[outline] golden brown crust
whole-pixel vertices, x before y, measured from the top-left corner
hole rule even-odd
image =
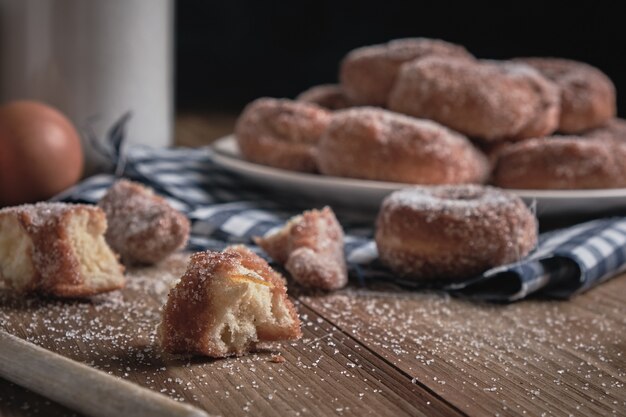
[[[228,247],[222,252],[205,251],[192,255],[186,272],[176,286],[170,291],[159,329],[159,336],[163,350],[169,353],[188,354],[198,354],[216,357],[245,354],[255,347],[256,343],[269,341],[294,340],[301,337],[300,321],[293,305],[288,298],[282,277],[270,268],[265,261],[243,246]],[[254,293],[245,291],[255,286],[270,287],[272,302],[270,314],[276,315],[277,302],[285,309],[286,321],[274,323],[263,321],[261,317],[251,316],[253,308],[244,304],[242,298],[254,297]],[[255,331],[247,341],[239,346],[233,347],[223,341],[221,332],[225,319],[224,314],[240,314],[245,318],[253,319]],[[250,311],[246,311],[246,307],[250,307]]]
[[[565,133],[579,133],[589,129],[601,126],[616,115],[616,99],[615,88],[612,82],[602,71],[588,64],[571,60],[556,58],[519,58],[515,61],[522,62],[535,68],[559,87],[561,98],[561,109],[558,131]]]
[[[340,82],[349,100],[356,105],[368,105],[386,107],[389,94],[395,82],[398,71],[402,64],[430,56],[455,57],[461,59],[473,60],[473,56],[463,47],[440,40],[421,38],[396,39],[387,43],[362,47],[350,51],[342,61],[340,68]]]
[[[559,111],[559,92],[556,86],[530,67],[523,64],[507,62],[458,60],[430,57],[403,65],[389,99],[389,108],[398,112],[434,120],[466,135],[488,141],[497,141],[509,139],[520,139],[545,135],[553,132],[558,127]]]
[[[426,120],[421,120],[376,108],[361,107],[334,112],[330,125],[319,144],[318,155],[318,164],[322,174],[365,179],[422,184],[480,183],[486,179],[488,167],[485,156],[463,136],[433,122]]]
[[[158,262],[175,251],[185,246],[189,235],[190,224],[186,216],[169,205],[165,199],[157,195],[149,188],[141,184],[125,180],[118,180],[108,191],[98,204],[106,214],[109,225],[106,235],[107,241],[115,251],[119,253],[124,263],[133,264],[152,264]]]
[[[504,148],[498,154],[492,176],[493,183],[499,187],[515,189],[594,189],[626,187],[626,143],[612,140],[591,139],[573,136],[556,136],[528,140]]]
[[[299,94],[296,98],[297,101],[312,103],[329,110],[338,110],[351,107],[352,105],[345,93],[340,85],[332,84],[325,84],[312,87]]]
[[[315,153],[315,148],[330,119],[330,112],[312,103],[300,102],[285,99],[261,98],[254,101],[247,106],[239,118],[235,127],[235,134],[240,151],[245,159],[257,163],[283,169],[304,172],[316,172]]]
[[[474,185],[464,186],[418,187],[401,190],[392,194],[384,200],[377,220],[376,239],[380,260],[396,273],[411,279],[441,283],[460,280],[475,276],[490,268],[516,261],[528,254],[537,243],[537,223],[535,217],[518,197],[493,188]]]
[[[0,220],[14,220],[25,234],[30,243],[29,248],[25,253],[17,253],[13,256],[24,257],[20,261],[32,266],[32,275],[28,277],[21,277],[24,284],[14,288],[24,292],[34,291],[61,297],[86,297],[122,288],[125,284],[123,269],[112,252],[108,253],[108,258],[100,260],[108,270],[101,281],[95,282],[92,276],[86,275],[81,269],[81,259],[73,235],[77,233],[87,233],[97,237],[103,235],[107,226],[105,214],[99,208],[85,205],[74,205],[62,203],[39,203],[32,205],[25,205],[0,209]],[[86,230],[74,230],[70,227],[73,219],[78,216],[87,216]],[[14,286],[15,282],[9,281],[0,268],[0,279],[10,286]]]
[[[294,217],[279,231],[263,238],[255,238],[255,242],[262,248],[277,262],[285,266],[286,270],[291,274],[295,281],[306,287],[317,288],[325,290],[334,290],[344,287],[348,281],[347,270],[343,247],[344,233],[332,210],[328,207],[324,207],[321,211],[315,210],[305,211],[302,215]]]
[[[213,297],[218,295],[206,290],[207,280],[220,271],[227,271],[234,266],[236,256],[214,252],[202,252],[192,255],[187,270],[177,285],[171,289],[168,295],[168,299],[163,311],[163,318],[159,330],[161,345],[164,351],[172,353],[201,353],[210,356],[219,356],[217,347],[210,338],[204,336],[208,330],[216,325],[217,319],[207,307],[213,302]]]

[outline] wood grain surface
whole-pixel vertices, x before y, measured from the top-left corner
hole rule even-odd
[[[273,415],[316,416],[339,415],[421,416],[454,415],[622,415],[626,414],[626,277],[619,277],[571,301],[530,300],[510,305],[483,304],[452,298],[444,294],[407,292],[380,284],[350,288],[331,294],[308,294],[294,285],[290,285],[304,325],[304,339],[283,346],[277,345],[247,357],[218,360],[203,358],[169,358],[162,355],[154,339],[161,306],[171,285],[185,268],[186,255],[175,255],[157,267],[131,270],[127,289],[85,301],[64,301],[34,297],[19,299],[4,291],[0,296],[0,326],[11,333],[70,358],[219,415]],[[55,416],[70,415],[74,413],[5,381],[0,381],[0,414],[10,416],[47,415]],[[275,353],[285,357],[283,364],[271,361]]]
[[[198,147],[207,145],[224,136],[231,134],[234,130],[237,115],[228,113],[212,113],[208,114],[196,113],[188,113],[177,116],[175,126],[175,145],[186,147]]]

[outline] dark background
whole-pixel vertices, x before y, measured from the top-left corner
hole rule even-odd
[[[176,7],[176,85],[178,109],[187,110],[239,111],[246,103],[260,96],[292,97],[314,84],[336,82],[339,61],[349,50],[359,46],[383,42],[395,38],[417,36],[439,38],[463,45],[477,57],[502,59],[518,56],[557,56],[584,61],[600,68],[612,78],[618,90],[618,110],[623,116],[626,108],[626,20],[618,11],[618,1],[610,7],[594,1],[581,2],[580,7],[565,1],[559,9],[521,1],[481,6],[474,1],[454,2],[344,1],[318,0],[314,1],[266,2],[257,0],[207,1],[180,0]]]

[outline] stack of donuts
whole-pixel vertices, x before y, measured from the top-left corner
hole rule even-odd
[[[235,133],[241,153],[249,161],[282,169],[344,177],[425,185],[492,184],[503,188],[522,189],[589,189],[626,187],[626,121],[616,118],[615,87],[609,78],[598,69],[584,63],[558,58],[518,58],[507,61],[478,60],[461,46],[435,39],[409,38],[356,49],[348,53],[339,66],[339,84],[315,86],[299,95],[296,100],[260,98],[247,106],[237,122]]]

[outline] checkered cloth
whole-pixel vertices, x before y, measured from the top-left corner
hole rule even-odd
[[[310,202],[259,188],[242,178],[217,166],[212,160],[212,152],[209,148],[193,149],[153,149],[142,147],[132,147],[126,151],[124,169],[117,174],[149,185],[166,198],[173,206],[187,215],[193,224],[188,250],[219,250],[229,244],[243,243],[262,254],[251,240],[281,226],[290,217],[314,205]],[[626,217],[598,220],[542,235],[537,249],[521,262],[491,269],[481,276],[443,289],[457,293],[490,300],[513,301],[538,292],[552,296],[565,298],[586,290],[621,272],[626,266]],[[378,262],[371,221],[363,224],[351,212],[336,211],[346,233],[345,252],[351,278],[360,286],[374,280],[389,282],[408,288],[421,288],[417,283],[396,277]],[[98,175],[87,179],[75,187],[60,195],[55,199],[72,202],[96,203],[116,179],[115,175]]]

